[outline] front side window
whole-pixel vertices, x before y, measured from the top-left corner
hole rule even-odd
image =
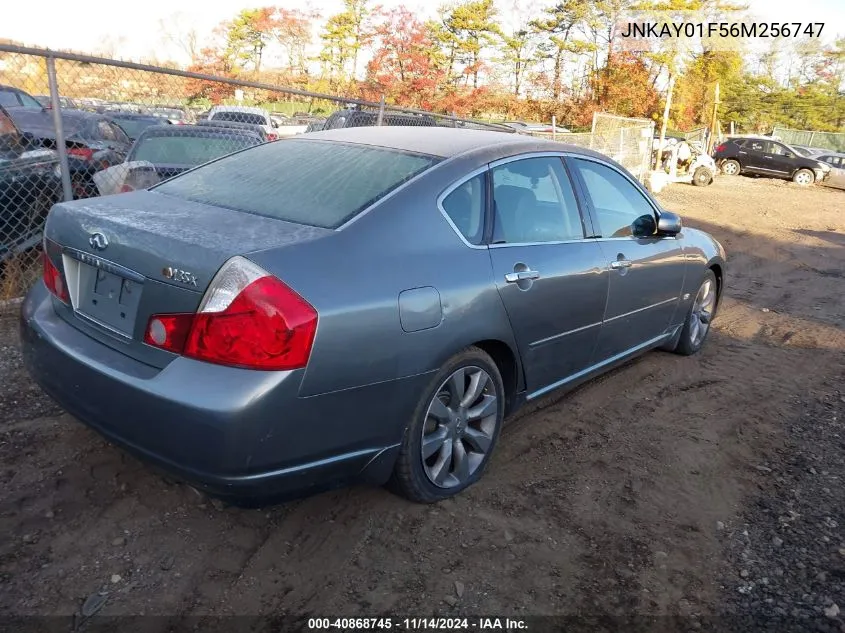
[[[776,155],[785,155],[790,153],[786,147],[778,143],[769,142],[769,153]]]
[[[161,184],[154,191],[184,199],[306,225],[334,229],[346,222],[407,181],[438,163],[440,159],[436,157],[362,145],[314,141],[298,138],[260,145],[247,151],[232,155]]]
[[[114,132],[111,126],[108,122],[104,121],[99,121],[97,125],[97,129],[99,138],[112,141],[115,140]]]
[[[492,169],[494,212],[493,243],[526,243],[576,240],[584,238],[584,231],[574,193],[561,159],[557,157],[537,157],[510,162]]]
[[[573,158],[572,162],[584,182],[600,227],[601,237],[623,237],[635,235],[640,236],[655,231],[655,211],[641,192],[621,173],[607,166],[591,161]]]
[[[472,244],[479,245],[483,239],[485,199],[485,182],[484,173],[470,179],[459,186],[443,199],[442,206],[446,213],[466,240]]]

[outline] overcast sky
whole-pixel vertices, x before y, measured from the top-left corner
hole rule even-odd
[[[321,12],[324,18],[340,9],[342,0],[311,0],[307,5],[303,2],[260,0],[147,0],[143,2],[124,3],[113,0],[31,0],[5,3],[0,29],[0,37],[14,39],[33,46],[71,49],[84,52],[96,53],[111,49],[121,58],[135,60],[145,57],[186,61],[177,48],[166,44],[162,38],[160,20],[179,23],[182,30],[194,28],[202,35],[210,32],[219,22],[231,18],[242,9],[265,5],[274,5],[292,8],[309,6]],[[845,0],[749,0],[751,11],[759,20],[785,22],[824,22],[823,40],[830,43],[836,35],[845,36]],[[404,5],[427,17],[435,13],[439,0],[381,0],[373,3],[389,7]],[[523,12],[537,13],[536,7],[550,4],[550,0],[517,0]],[[498,0],[498,5],[506,23],[513,19],[512,7],[515,0]]]

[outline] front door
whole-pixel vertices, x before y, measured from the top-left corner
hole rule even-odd
[[[628,353],[665,335],[674,321],[684,278],[685,262],[681,237],[659,237],[653,234],[656,227],[656,209],[634,182],[621,172],[608,164],[581,158],[567,159],[579,175],[592,210],[594,225],[600,235],[598,239],[604,258],[604,264],[609,274],[609,293],[601,331],[594,359],[597,363]]]
[[[534,395],[589,366],[598,337],[607,297],[609,272],[603,264],[604,257],[600,245],[594,240],[585,239],[585,227],[568,174],[560,156],[543,156],[510,161],[492,166],[494,214],[493,235],[489,249],[495,281],[511,322],[523,361],[528,393]]]
[[[795,168],[795,158],[793,153],[784,145],[770,140],[767,145],[770,166],[774,174],[782,176],[790,176]]]

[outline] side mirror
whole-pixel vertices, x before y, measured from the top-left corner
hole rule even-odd
[[[674,213],[667,211],[661,211],[657,224],[657,234],[664,236],[674,236],[681,232],[682,228],[682,221],[680,216]]]

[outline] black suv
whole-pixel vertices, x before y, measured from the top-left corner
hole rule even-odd
[[[714,149],[713,157],[723,173],[727,175],[736,175],[744,173],[787,179],[804,186],[827,179],[831,168],[817,160],[803,156],[786,144],[775,140],[763,138],[729,138]]]

